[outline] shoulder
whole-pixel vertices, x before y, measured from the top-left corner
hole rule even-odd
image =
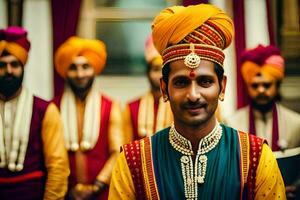
[[[281,104],[277,104],[279,114],[282,114],[288,117],[298,120],[300,120],[300,114],[286,107]]]
[[[34,97],[34,108],[40,111],[45,111],[49,105],[50,103],[50,102],[43,99],[39,97],[35,96]]]
[[[228,117],[224,118],[225,123],[229,125],[235,124],[239,122],[240,120],[245,118],[245,116],[247,116],[249,112],[249,106],[245,106],[245,107],[238,109],[235,113]]]

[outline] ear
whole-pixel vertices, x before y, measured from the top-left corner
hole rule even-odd
[[[227,80],[227,76],[224,75],[221,83],[222,89],[221,87],[220,95],[221,93],[224,97],[226,88]]]
[[[163,98],[167,100],[168,98],[167,86],[165,82],[164,82],[162,78],[160,78],[160,88]]]

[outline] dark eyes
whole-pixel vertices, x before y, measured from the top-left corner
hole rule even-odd
[[[69,70],[77,70],[77,65],[73,63],[73,64],[70,65]],[[82,69],[86,69],[90,68],[90,65],[86,63],[86,64],[81,65],[82,67]]]
[[[251,87],[254,89],[258,89],[259,86],[261,86],[265,88],[265,89],[269,89],[271,87],[272,83],[264,83],[260,84],[256,83],[252,83],[254,84],[251,84]]]
[[[9,64],[14,68],[16,68],[22,65],[21,64],[19,61],[15,61],[9,62],[0,61],[0,68],[4,68],[5,67]]]
[[[178,88],[182,88],[188,86],[191,82],[191,80],[187,78],[178,78],[173,81],[173,85]],[[214,82],[215,81],[211,78],[205,77],[200,77],[196,80],[198,85],[202,87],[210,87]]]
[[[175,79],[173,82],[173,83],[175,87],[180,87],[178,88],[182,87],[187,86],[190,82],[191,81],[185,78],[177,78],[179,79]]]

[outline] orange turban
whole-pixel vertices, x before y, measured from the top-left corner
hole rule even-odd
[[[85,39],[74,36],[72,37],[71,37],[60,46],[57,50],[55,54],[54,63],[55,61],[55,67],[58,73],[61,77],[66,78],[66,73],[72,63],[73,59],[78,56],[82,56],[86,57],[89,63],[94,69],[96,73],[96,74],[100,74],[103,69],[105,65],[107,56],[105,44],[102,41],[98,40]]]
[[[163,61],[162,62],[162,58],[161,56],[156,49],[153,43],[153,39],[151,35],[147,38],[147,39],[145,43],[145,53],[144,51],[146,61],[148,62],[146,63],[153,63],[157,64],[162,65]]]
[[[251,81],[253,77],[260,73],[261,74],[267,78],[280,81],[283,79],[284,75],[284,60],[282,56],[280,54],[280,50],[276,47],[269,45],[271,46],[265,46],[259,45],[259,46],[253,49],[245,51],[242,55],[241,58],[241,66],[242,64],[241,72],[244,79],[248,85]]]
[[[2,55],[3,51],[6,51],[13,55],[21,62],[23,66],[25,65],[28,57],[28,53],[30,49],[30,43],[28,39],[27,38],[27,31],[24,29],[20,27],[15,26],[11,26],[6,29],[1,29],[0,32],[0,55]]]
[[[154,20],[152,26],[152,32],[154,44],[159,53],[163,56],[164,64],[168,63],[168,59],[172,59],[174,62],[174,57],[169,58],[164,56],[172,51],[166,51],[166,48],[173,46],[178,46],[181,50],[190,48],[188,46],[179,44],[185,44],[194,43],[197,51],[195,52],[202,58],[216,62],[222,66],[223,65],[224,57],[222,50],[229,46],[232,40],[234,29],[233,21],[220,9],[210,4],[201,4],[199,5],[194,5],[186,7],[182,6],[175,6],[167,8],[160,13]],[[183,59],[189,53],[185,53],[177,56]],[[178,48],[172,52],[177,53]]]

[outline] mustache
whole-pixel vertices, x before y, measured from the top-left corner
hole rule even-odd
[[[207,106],[207,103],[204,101],[198,101],[194,102],[190,101],[187,101],[183,103],[182,106],[183,108],[188,109],[195,109],[205,107]]]
[[[257,95],[259,96],[255,97],[255,100],[267,100],[270,98],[268,96],[264,95]]]

